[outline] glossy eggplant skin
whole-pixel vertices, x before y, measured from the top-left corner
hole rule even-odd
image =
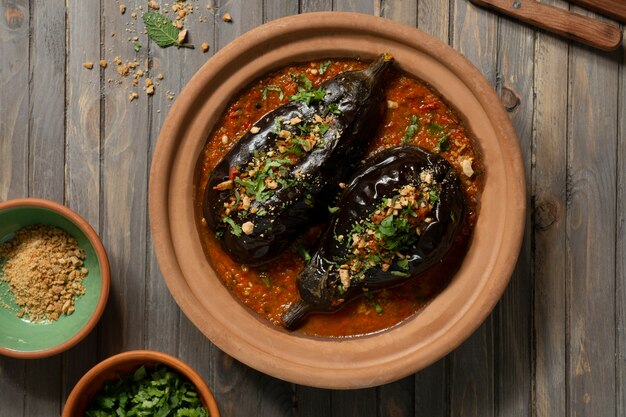
[[[347,179],[354,172],[381,120],[385,109],[384,93],[380,82],[383,74],[393,61],[392,55],[384,54],[365,70],[345,72],[320,85],[325,92],[323,99],[309,103],[299,100],[291,101],[264,115],[233,147],[217,165],[209,177],[203,201],[203,214],[209,228],[221,236],[221,246],[232,259],[243,264],[258,265],[271,261],[281,254],[316,217],[315,212],[326,212],[327,203],[338,193],[337,183]],[[281,130],[297,136],[299,126],[318,120],[322,115],[329,123],[317,146],[289,167],[286,177],[296,184],[276,189],[263,201],[253,199],[250,205],[251,210],[240,211],[229,217],[239,227],[249,222],[254,225],[252,233],[234,233],[233,227],[224,222],[224,204],[232,200],[233,190],[220,190],[218,185],[234,178],[232,173],[246,166],[257,154],[274,150]],[[296,119],[302,120],[297,126],[285,122]],[[283,123],[276,128],[277,120]]]
[[[364,289],[375,290],[398,284],[425,271],[443,258],[451,246],[464,220],[466,209],[464,197],[452,166],[443,158],[418,147],[406,146],[385,150],[365,161],[364,168],[357,172],[341,195],[338,205],[339,211],[334,215],[319,241],[318,246],[309,263],[296,280],[300,299],[283,314],[282,321],[288,329],[294,329],[308,312],[330,312],[338,309],[352,299],[362,295]],[[353,282],[345,293],[337,289],[341,285],[337,260],[345,259],[350,253],[349,240],[354,224],[370,215],[373,208],[396,193],[404,185],[422,183],[422,172],[430,172],[435,182],[439,184],[438,199],[432,206],[432,220],[419,236],[416,235],[409,248],[403,252],[409,264],[400,275],[397,260],[385,271],[380,267],[367,269],[359,282]],[[340,242],[337,236],[346,236]]]

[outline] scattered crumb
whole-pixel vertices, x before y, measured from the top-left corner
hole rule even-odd
[[[131,12],[131,18],[136,19],[137,19],[137,13],[133,12],[132,14]]]
[[[232,22],[232,17],[230,13],[227,12],[223,14],[222,20],[225,22]]]
[[[100,67],[103,68],[107,68],[108,64],[109,63],[105,60],[100,60],[99,63]]]
[[[209,44],[205,42],[201,44],[201,49],[203,53],[206,53],[209,49]]]
[[[155,10],[159,10],[160,9],[160,5],[155,1],[154,0],[150,0],[149,2],[148,0],[148,8]]]
[[[94,65],[93,62],[89,61],[87,61],[83,63],[83,67],[90,70],[92,69]]]
[[[121,14],[125,14],[126,10],[126,6],[124,4],[120,4],[119,7],[119,9]]]
[[[153,83],[151,79],[150,78],[146,78],[145,82],[145,86],[148,87],[153,86]]]
[[[125,64],[120,64],[117,69],[117,72],[122,76],[126,76],[129,74],[130,70],[129,71],[129,66]]]
[[[144,73],[143,70],[139,69],[135,72],[136,76],[141,77],[143,77]]]
[[[129,94],[129,101],[133,101],[134,100],[139,98],[137,97],[139,97],[137,92],[131,92],[133,93]]]
[[[154,87],[155,89],[154,85],[151,85],[146,87],[146,94],[151,96],[152,95],[154,94]]]
[[[164,75],[161,73],[160,72],[157,76],[157,79],[162,80],[164,79]]]
[[[179,32],[177,40],[178,44],[183,44],[187,36],[188,30],[186,29],[184,29]]]

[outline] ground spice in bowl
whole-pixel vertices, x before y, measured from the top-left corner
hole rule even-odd
[[[59,228],[45,225],[35,225],[23,228],[17,231],[14,238],[0,245],[0,280],[8,283],[8,287],[20,309],[16,316],[28,318],[32,322],[56,321],[62,314],[71,315],[75,309],[75,297],[85,294],[85,287],[82,281],[89,272],[84,265],[85,253],[78,245],[77,241],[65,231]]]

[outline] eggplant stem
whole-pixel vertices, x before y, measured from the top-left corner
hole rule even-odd
[[[380,76],[392,63],[394,59],[390,53],[386,52],[378,57],[376,61],[372,63],[369,67],[364,70],[364,74],[373,84],[377,82]]]
[[[299,300],[292,304],[289,308],[281,317],[281,320],[286,328],[289,330],[295,329],[300,322],[303,317],[310,312],[311,308],[309,304],[302,300]]]

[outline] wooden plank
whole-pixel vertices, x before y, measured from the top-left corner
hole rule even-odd
[[[376,8],[381,6],[378,5],[378,0],[335,0],[333,3],[333,10],[338,11],[351,12],[369,14],[375,14]]]
[[[615,416],[616,392],[615,345],[615,299],[616,209],[617,99],[618,71],[617,56],[612,56],[574,45],[571,54],[569,97],[568,185],[569,189],[567,224],[568,250],[570,254],[567,273],[567,307],[569,336],[568,357],[569,384],[568,389],[569,415],[584,416]]]
[[[331,416],[333,415],[332,392],[334,391],[297,385],[295,389],[296,403],[296,415],[300,417],[308,417]]]
[[[100,221],[100,99],[100,68],[98,64],[100,52],[100,2],[69,2],[67,11],[68,39],[66,81],[66,101],[67,105],[65,123],[66,127],[65,196],[66,205],[80,213],[98,232]],[[75,384],[92,365],[97,362],[97,343],[99,331],[99,326],[77,346],[63,355],[62,384],[62,404],[64,404]],[[82,64],[87,61],[93,61],[95,66],[91,71],[85,69]]]
[[[450,27],[449,23],[450,17],[450,1],[432,0],[419,0],[418,5],[418,28],[424,31],[432,36],[441,40],[446,43],[450,43]]]
[[[29,143],[29,195],[53,200],[64,203],[64,150],[65,48],[65,1],[55,0],[31,4],[30,80]],[[24,414],[36,416],[54,411],[60,414],[61,384],[61,357],[57,356],[44,360],[30,361],[26,364],[25,405]],[[51,374],[55,383],[50,383]]]
[[[565,297],[567,252],[566,248],[567,120],[563,115],[567,115],[568,63],[568,43],[544,31],[538,31],[535,47],[535,88],[534,135],[534,205],[533,220],[535,244],[534,254],[534,294],[533,317],[535,362],[534,371],[533,413],[538,417],[566,416],[566,301]],[[567,7],[565,1],[550,1],[554,6]]]
[[[336,391],[332,391],[331,395],[332,403],[332,414],[344,417],[360,417],[377,416],[377,392],[378,388],[369,388],[365,389],[350,390]]]
[[[616,386],[617,399],[616,406],[616,415],[620,417],[626,417],[626,55],[622,55],[619,71],[618,136],[617,174],[618,178],[617,187],[617,235],[616,268],[616,291],[615,295],[616,309],[616,329],[617,333],[616,360],[616,369],[617,373]]]
[[[121,351],[143,348],[145,341],[146,282],[146,224],[148,132],[149,120],[147,101],[144,92],[132,86],[131,77],[120,77],[114,59],[117,55],[125,63],[135,58],[133,42],[127,41],[128,37],[138,36],[143,29],[139,6],[143,1],[125,1],[126,13],[121,15],[118,2],[103,2],[103,17],[107,27],[104,36],[104,57],[109,64],[105,71],[105,85],[102,152],[102,181],[100,214],[102,221],[102,239],[108,251],[111,265],[111,289],[108,306],[101,320],[100,354],[105,358]],[[134,91],[140,92],[138,100],[129,101],[129,94]],[[137,21],[131,17],[131,13],[137,13]],[[144,69],[146,65],[142,59],[139,66]]]
[[[29,23],[30,19],[29,2],[25,0],[0,3],[0,69],[0,135],[0,155],[2,159],[0,166],[0,200],[28,196],[28,152],[29,86],[28,82],[29,66]],[[4,412],[13,417],[24,416],[26,363],[7,357],[0,357],[0,377],[2,388],[0,392],[0,403],[6,408]]]
[[[300,0],[300,11],[301,13],[321,11],[328,11],[332,10],[332,6],[333,2],[332,0]]]
[[[3,75],[0,79],[0,112],[2,119],[0,126],[0,155],[6,156],[0,166],[0,199],[5,200],[11,198],[26,196],[28,183],[28,168],[29,96],[28,80],[29,76],[29,23],[30,17],[28,0],[1,3],[2,18],[0,20],[0,54],[3,58],[0,62],[0,71]]]
[[[514,416],[525,417],[531,415],[531,388],[532,384],[531,343],[531,333],[532,255],[531,242],[532,238],[531,211],[527,210],[526,225],[524,238],[516,267],[509,284],[498,306],[497,341],[495,348],[497,355],[497,383],[495,388],[497,416]],[[533,133],[533,96],[534,68],[532,64],[534,53],[534,30],[516,21],[501,19],[498,48],[499,66],[502,79],[499,91],[502,103],[510,114],[520,145],[525,166],[527,207],[531,207],[531,161]]]
[[[385,0],[375,4],[379,6],[380,12],[375,14],[383,17],[402,23],[415,27],[417,26],[418,10],[418,4],[417,0]]]
[[[448,371],[450,361],[449,356],[441,359],[427,368],[415,374],[414,413],[404,415],[413,415],[417,417],[424,415],[424,410],[428,410],[428,417],[446,417],[450,415],[449,410],[449,400]]]
[[[30,70],[30,89],[29,168],[29,187],[31,196],[53,199],[63,203],[64,171],[64,144],[65,52],[65,2],[61,0],[54,0],[32,5],[32,20]]]
[[[291,416],[293,409],[292,399],[293,395],[292,385],[256,371],[242,364],[216,348],[212,353],[211,364],[214,374],[214,386],[220,397],[220,410],[225,417],[238,415],[273,416]],[[233,0],[218,4],[215,23],[216,40],[216,51],[223,47],[238,36],[263,23],[263,3],[260,1],[252,3],[244,0]],[[232,16],[232,22],[222,22],[222,15],[227,12]]]
[[[450,355],[450,415],[479,416],[494,416],[494,363],[494,314],[492,314],[464,344]],[[469,59],[483,74],[492,86],[496,86],[496,65],[498,28],[496,16],[475,7],[463,0],[454,0],[452,19],[452,45]]]
[[[263,3],[263,23],[268,22],[278,18],[291,15],[298,14],[299,5],[297,1],[289,0],[264,0]]]

